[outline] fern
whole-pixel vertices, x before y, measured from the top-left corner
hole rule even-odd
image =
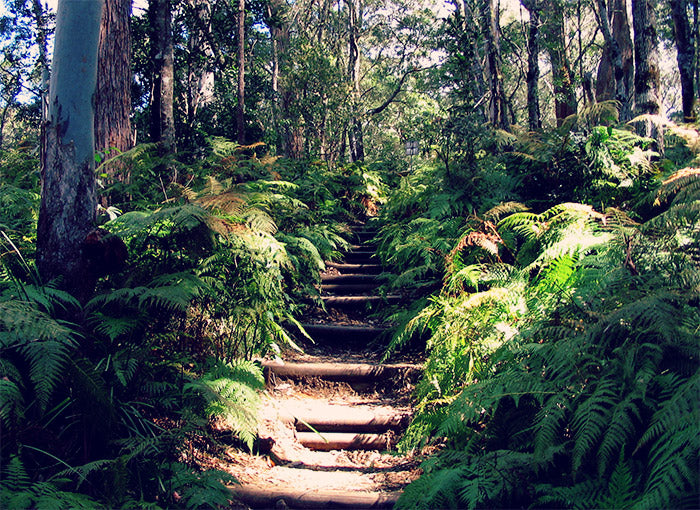
[[[193,388],[203,391],[208,403],[205,412],[211,417],[221,417],[226,425],[252,450],[257,433],[257,413],[260,400],[258,392],[264,388],[264,381],[260,367],[250,362],[239,361],[234,363],[222,364],[217,364],[211,371],[207,372]]]
[[[31,304],[13,300],[0,301],[0,354],[4,357],[9,350],[17,350],[29,365],[28,377],[39,406],[41,410],[45,409],[51,395],[61,377],[63,369],[76,345],[75,334],[70,328],[54,320]]]
[[[31,481],[19,457],[13,455],[0,472],[0,507],[9,509],[32,508],[60,508],[93,509],[98,506],[98,502],[86,495],[73,492],[60,491],[55,483],[61,481],[48,482],[44,481],[38,482]]]
[[[210,508],[215,509],[230,506],[231,492],[227,485],[237,482],[230,474],[219,470],[209,470],[198,472],[180,463],[172,465],[172,476],[168,483],[174,493],[179,496],[178,504],[190,509],[197,509]]]

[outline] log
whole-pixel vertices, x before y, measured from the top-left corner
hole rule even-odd
[[[386,450],[390,449],[394,440],[394,434],[377,434],[346,432],[324,432],[320,433],[312,432],[297,432],[296,435],[298,441],[304,446],[310,449],[322,451],[341,450]]]
[[[337,307],[360,307],[368,305],[375,305],[384,303],[391,304],[395,304],[401,300],[401,296],[397,295],[393,295],[379,296],[374,295],[370,296],[322,296],[321,298],[326,306]]]
[[[377,274],[345,274],[343,275],[323,275],[321,279],[322,283],[336,284],[345,283],[359,284],[360,283],[377,283]]]
[[[280,416],[281,420],[294,425],[295,429],[300,432],[344,432],[367,433],[381,433],[390,430],[401,430],[407,426],[412,415],[407,412],[381,410],[377,412],[373,410],[340,405],[327,405],[319,408],[294,408],[286,407],[286,413]]]
[[[361,293],[371,291],[376,291],[377,283],[335,283],[329,284],[323,283],[321,287],[322,292],[327,292],[344,295]]]
[[[378,264],[353,264],[333,262],[326,262],[327,266],[337,269],[342,272],[351,273],[355,273],[360,272],[372,274],[378,274],[382,272],[382,267]]]
[[[372,341],[389,330],[387,327],[367,326],[358,326],[327,324],[302,324],[306,332],[316,341],[326,341],[332,343],[355,342],[360,342],[367,343]]]
[[[374,365],[370,364],[330,363],[291,363],[267,361],[262,361],[263,368],[268,378],[271,372],[280,377],[296,378],[311,377],[319,377],[333,381],[360,382],[369,382],[379,380],[387,381],[392,378],[400,378],[417,377],[420,373],[420,366],[409,364],[390,364]]]
[[[307,490],[289,488],[249,486],[228,486],[237,499],[253,508],[285,508],[283,507],[306,509],[354,509],[358,510],[371,509],[392,509],[399,497],[401,492],[389,492],[385,493],[371,492],[357,492],[325,489]],[[284,500],[284,505],[279,501]]]

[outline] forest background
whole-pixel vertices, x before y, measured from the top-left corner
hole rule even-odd
[[[406,451],[439,442],[442,452],[425,463],[423,477],[406,489],[403,507],[696,507],[700,377],[698,370],[700,223],[697,108],[700,36],[698,0],[530,0],[504,5],[495,0],[465,0],[442,4],[414,2],[156,0],[133,9],[130,0],[58,0],[58,18],[41,0],[5,2],[1,20],[0,114],[0,507],[215,507],[228,502],[225,473],[198,470],[191,445],[210,439],[210,420],[225,419],[245,446],[255,444],[255,405],[263,382],[256,358],[294,347],[305,337],[299,322],[325,264],[347,246],[348,224],[370,218],[377,223],[386,290],[403,292],[408,303],[383,317],[396,327],[385,349],[424,348],[428,360],[415,396],[419,410],[401,445]],[[405,143],[419,141],[419,155],[406,156]]]

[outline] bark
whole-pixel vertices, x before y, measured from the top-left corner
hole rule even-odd
[[[694,122],[696,115],[694,109],[695,89],[698,85],[695,80],[693,69],[696,56],[696,49],[693,43],[693,35],[688,17],[688,0],[670,0],[677,53],[677,63],[680,75],[681,85],[681,93],[683,114],[685,122]],[[696,0],[694,8],[697,11],[698,2]]]
[[[133,136],[130,117],[132,109],[131,100],[131,89],[132,75],[130,59],[131,55],[131,38],[129,24],[131,9],[131,0],[106,0],[101,24],[99,45],[97,89],[95,104],[95,148],[109,157],[110,149],[117,149],[120,153],[133,147]],[[108,170],[119,170],[114,167],[108,167]]]
[[[164,153],[176,153],[175,123],[174,118],[174,61],[171,5],[170,0],[152,0],[149,4],[149,12],[151,27],[152,58],[154,67],[154,77],[151,110],[151,136],[153,140],[160,143]]]
[[[44,172],[46,140],[46,123],[48,116],[48,101],[50,74],[49,69],[48,51],[47,50],[48,29],[45,11],[43,6],[40,0],[33,0],[32,7],[32,11],[37,28],[37,34],[36,43],[39,54],[37,63],[41,73],[41,86],[40,84],[41,96],[40,98],[41,104],[40,141],[41,153],[40,158],[41,170],[42,176]],[[3,120],[3,129],[0,133],[4,132],[4,117]]]
[[[537,0],[522,0],[522,4],[530,12],[530,18],[528,26],[528,67],[526,76],[527,88],[528,114],[528,124],[530,130],[538,130],[542,128],[539,101],[539,92],[538,85],[540,73],[539,64],[539,36],[540,14],[540,7]]]
[[[598,68],[596,87],[596,97],[598,101],[602,101],[614,99],[620,102],[620,118],[626,120],[631,118],[632,113],[634,82],[634,70],[633,47],[630,24],[627,13],[627,0],[614,0],[612,4],[608,4],[612,11],[606,10],[607,16],[603,21],[601,17],[601,29],[605,34],[602,23],[606,22],[611,31],[611,36],[620,55],[605,50],[610,46],[607,38]]]
[[[302,159],[304,154],[304,132],[303,125],[290,114],[290,106],[295,101],[296,91],[286,89],[281,78],[285,66],[290,37],[288,20],[285,15],[285,3],[281,0],[270,0],[267,5],[268,18],[267,23],[270,30],[272,46],[271,63],[272,70],[271,77],[271,85],[273,93],[273,121],[281,139],[280,151],[286,156],[292,159]]]
[[[481,7],[482,26],[483,34],[486,45],[486,60],[487,66],[486,70],[488,77],[490,88],[489,119],[494,126],[503,129],[508,129],[507,109],[506,98],[503,85],[500,39],[501,38],[499,8],[498,0],[482,0]]]
[[[48,125],[46,135],[45,165],[37,237],[37,266],[44,282],[60,278],[61,286],[83,301],[94,291],[95,279],[86,274],[86,261],[81,249],[86,236],[93,228],[96,212],[94,161],[94,113],[93,98],[96,90],[99,31],[103,4],[102,0],[63,0],[58,4],[57,23],[49,97]]]
[[[364,150],[362,121],[357,115],[359,107],[360,95],[360,55],[358,43],[360,26],[362,21],[361,16],[360,0],[347,0],[348,12],[348,74],[352,87],[352,95],[354,110],[356,116],[351,119],[348,133],[348,137],[351,160],[354,162],[363,161],[365,157]]]
[[[566,33],[563,10],[558,0],[545,0],[543,18],[542,34],[550,59],[555,99],[555,118],[559,127],[567,117],[576,114],[577,110],[576,98],[571,67],[566,50]]]
[[[625,0],[617,1],[611,10],[605,0],[596,0],[598,23],[604,38],[603,55],[598,71],[596,96],[599,101],[613,99],[619,103],[621,120],[628,120],[631,116],[631,96],[625,80],[625,63],[629,37],[629,21],[620,21],[624,16],[626,20],[626,8],[619,8],[620,3],[625,5]],[[622,26],[627,26],[627,30],[623,30]],[[607,92],[608,87],[611,91]],[[611,16],[613,20],[611,25]]]
[[[238,34],[238,72],[237,101],[238,101],[236,113],[237,137],[239,144],[245,145],[246,141],[245,124],[245,31],[245,0],[239,0],[238,5],[238,16],[237,20]]]
[[[695,84],[696,90],[700,96],[700,92],[700,70],[700,0],[695,0],[692,2],[693,14],[693,26],[695,27],[693,33],[695,52],[694,66]]]
[[[463,0],[461,5],[464,11],[461,15],[462,36],[460,42],[464,63],[464,70],[462,95],[470,106],[478,105],[486,94],[484,83],[485,72],[474,41],[480,41],[480,33],[479,20],[472,0]],[[485,122],[488,118],[488,108],[476,108],[475,113]]]
[[[187,122],[190,129],[194,128],[199,112],[212,102],[214,98],[214,78],[213,63],[219,59],[212,45],[212,5],[210,0],[188,0],[188,6],[192,19],[192,28],[188,43],[187,105]]]
[[[635,90],[636,115],[644,114],[659,115],[661,103],[660,96],[660,79],[658,38],[656,27],[656,0],[632,0],[634,32],[635,76],[634,82]],[[644,136],[655,138],[660,135],[654,127],[653,122],[644,122]]]

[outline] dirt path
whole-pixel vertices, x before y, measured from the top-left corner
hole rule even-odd
[[[311,316],[307,329],[317,344],[305,345],[305,354],[286,355],[284,360],[264,361],[267,389],[259,431],[261,455],[253,456],[231,448],[217,467],[233,474],[241,484],[232,489],[245,508],[392,508],[403,487],[419,476],[419,458],[396,454],[395,445],[411,417],[410,395],[419,371],[416,364],[404,359],[388,364],[379,364],[380,353],[372,349],[371,344],[382,331],[381,326],[367,319],[368,309],[387,302],[374,295],[376,286],[375,275],[379,270],[367,240],[372,234],[358,230],[358,244],[346,255],[346,264],[333,264],[323,279],[322,296],[328,311]]]

